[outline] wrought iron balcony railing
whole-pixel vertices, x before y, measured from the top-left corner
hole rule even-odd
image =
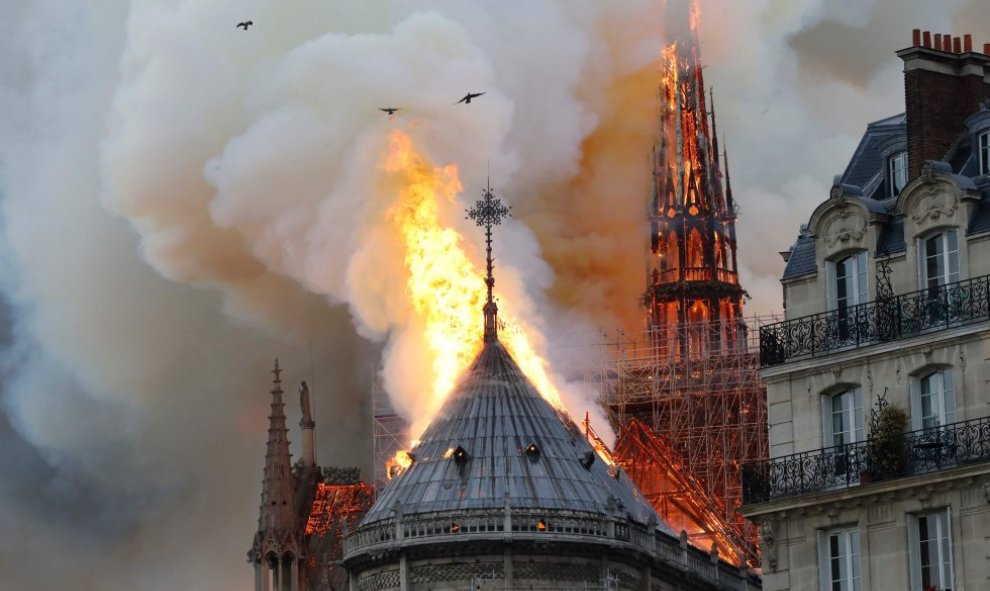
[[[990,461],[990,416],[979,419],[905,433],[901,452],[892,454],[889,447],[879,449],[868,441],[788,455],[743,467],[742,481],[744,504],[760,503],[859,485],[867,483],[920,474],[982,462]]]
[[[988,275],[895,296],[837,310],[797,318],[760,327],[760,348],[761,366],[766,367],[780,364],[795,358],[818,355],[914,336],[922,333],[990,319],[990,275]]]

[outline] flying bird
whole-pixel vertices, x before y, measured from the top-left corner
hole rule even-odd
[[[400,110],[400,108],[397,108],[390,107],[386,108],[379,108],[379,110],[385,112],[390,116],[394,115],[396,112]]]
[[[455,104],[463,103],[470,104],[473,99],[485,94],[485,92],[477,93],[469,93],[467,94]]]
[[[237,24],[235,28],[242,28],[246,31],[251,26],[254,24],[253,21],[249,20],[248,21],[244,21]]]

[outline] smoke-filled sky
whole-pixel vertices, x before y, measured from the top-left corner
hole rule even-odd
[[[0,0],[0,285],[4,303],[0,432],[0,587],[6,590],[245,589],[252,583],[245,557],[256,524],[272,358],[282,361],[291,426],[299,419],[294,397],[299,380],[308,379],[314,393],[320,462],[371,468],[369,386],[381,352],[401,357],[409,304],[402,299],[401,265],[379,225],[390,199],[379,162],[390,128],[405,129],[436,165],[457,164],[465,192],[450,214],[473,202],[488,175],[516,216],[499,233],[500,286],[549,344],[632,321],[643,285],[648,168],[664,22],[663,1],[340,0]],[[902,110],[901,64],[893,52],[909,45],[911,28],[974,35],[978,47],[990,38],[990,13],[976,0],[810,0],[701,0],[700,40],[740,209],[739,252],[748,313],[780,312],[780,256],[846,163],[866,123]],[[488,93],[468,106],[451,104],[469,90]],[[451,222],[473,240],[481,236],[456,215]],[[393,122],[376,108],[391,105],[405,108]],[[247,32],[233,26],[247,18],[256,24]]]

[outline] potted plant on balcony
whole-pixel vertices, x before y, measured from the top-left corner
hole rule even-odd
[[[888,479],[903,475],[907,466],[907,445],[906,432],[908,424],[908,416],[904,410],[889,404],[883,396],[878,396],[875,408],[871,409],[870,431],[867,437],[866,448],[866,466],[865,481]]]

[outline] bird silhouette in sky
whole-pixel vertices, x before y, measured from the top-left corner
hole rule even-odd
[[[469,104],[471,103],[472,99],[479,97],[486,92],[476,93],[470,93],[470,92],[461,99],[454,104],[462,103]]]
[[[248,21],[244,21],[237,24],[235,28],[243,28],[247,32],[248,28],[254,24],[253,21],[249,20]]]
[[[390,116],[394,115],[396,112],[400,110],[400,108],[386,107],[388,108],[379,108],[379,110],[385,112]]]

